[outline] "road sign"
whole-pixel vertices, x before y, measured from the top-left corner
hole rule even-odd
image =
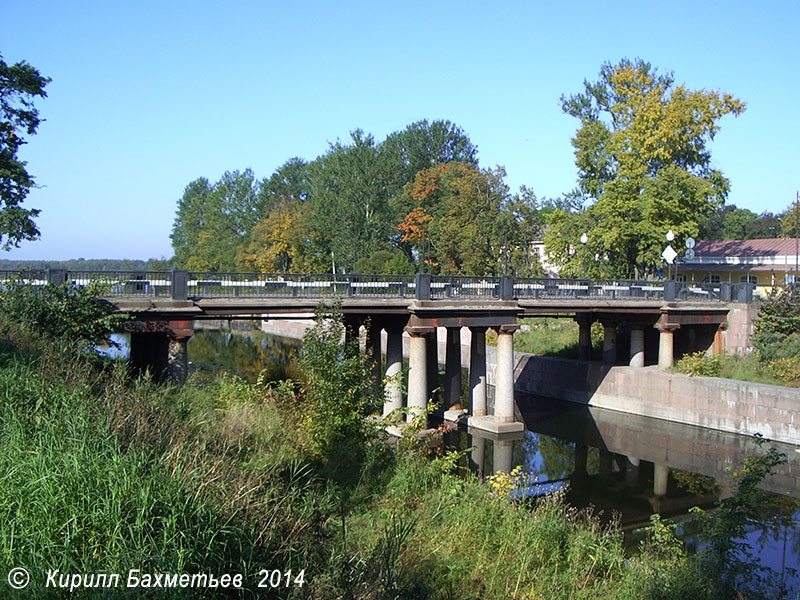
[[[691,248],[689,248],[685,253],[685,258],[687,259],[691,259],[695,257],[695,251]]]
[[[667,263],[672,264],[678,255],[676,251],[669,244],[664,250],[661,255]]]
[[[685,244],[688,249],[692,250],[695,246],[695,240],[690,237],[686,240]]]

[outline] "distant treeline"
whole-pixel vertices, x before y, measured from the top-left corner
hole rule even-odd
[[[172,268],[171,261],[163,259],[136,260],[124,259],[89,259],[80,258],[59,261],[53,260],[0,260],[0,270],[7,271],[62,269],[80,271],[165,271]]]

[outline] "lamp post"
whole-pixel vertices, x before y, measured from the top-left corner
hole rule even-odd
[[[580,241],[583,246],[583,271],[584,275],[587,275],[587,264],[586,245],[588,241],[588,235],[584,232],[581,236]]]
[[[675,236],[674,235],[673,231],[671,229],[667,232],[666,237],[667,242],[668,240],[668,245],[672,246],[671,245],[672,240],[673,241]],[[669,261],[668,264],[668,280],[671,280],[671,261]]]

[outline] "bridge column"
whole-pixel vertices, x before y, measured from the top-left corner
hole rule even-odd
[[[487,413],[486,390],[486,327],[470,327],[471,335],[470,362],[469,381],[470,401],[469,405],[470,411],[473,416],[485,416]]]
[[[520,327],[517,325],[503,325],[496,328],[498,334],[497,345],[497,357],[495,391],[495,420],[499,423],[510,423],[515,421],[514,386],[514,363],[513,334]]]
[[[402,371],[402,329],[398,329],[393,327],[387,327],[387,339],[386,362],[384,397],[383,416],[386,416],[396,409],[402,408],[403,404],[402,383],[400,380],[400,374]]]
[[[427,389],[427,383],[426,334],[430,333],[430,328],[416,327],[407,327],[406,330],[410,336],[408,395],[408,412],[407,419],[409,423],[416,417],[425,413],[428,398]]]
[[[630,333],[630,358],[629,365],[632,367],[644,367],[645,363],[644,340],[644,329],[640,326],[633,326]]]
[[[182,335],[180,336],[168,336],[167,365],[167,380],[172,383],[183,383],[188,375],[188,359],[187,344],[191,336]]]
[[[380,385],[382,373],[381,331],[382,327],[374,322],[368,320],[366,330],[366,348],[370,355],[371,372],[372,378],[376,386]]]
[[[640,459],[633,457],[626,457],[625,482],[627,487],[635,487],[638,485],[639,473]]]
[[[461,354],[460,327],[447,327],[446,346],[445,387],[444,400],[442,408],[444,411],[451,410],[457,410],[461,408]]]
[[[658,496],[665,496],[667,493],[670,468],[666,465],[654,464],[654,494]]]
[[[676,324],[657,324],[656,327],[660,332],[659,341],[659,348],[658,367],[664,369],[674,366],[674,331],[680,326]]]
[[[486,443],[486,438],[473,435],[472,442],[474,448],[471,453],[471,458],[477,467],[477,474],[479,479],[483,480],[484,470],[485,453]]]
[[[612,323],[604,322],[603,325],[604,329],[603,348],[603,362],[612,364],[616,362],[617,344],[617,339],[616,322]]]
[[[427,358],[427,390],[426,399],[432,399],[434,395],[434,391],[439,387],[439,372],[438,349],[438,330],[434,326],[429,333],[425,334]]]
[[[578,314],[575,319],[579,326],[578,355],[579,360],[591,360],[591,321],[588,316]]]

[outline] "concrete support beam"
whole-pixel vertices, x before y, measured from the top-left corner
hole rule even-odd
[[[470,364],[469,379],[470,405],[469,403],[470,413],[475,416],[485,416],[487,412],[486,381],[486,327],[470,327],[471,335]]]
[[[630,334],[630,356],[629,365],[632,367],[644,367],[645,363],[644,330],[642,327],[632,327]]]
[[[591,360],[591,321],[587,318],[577,317],[575,319],[579,326],[578,355],[579,360]]]
[[[599,451],[599,477],[602,482],[607,483],[610,481],[613,467],[613,455],[610,451],[601,448]]]
[[[617,344],[617,336],[616,323],[603,323],[604,330],[603,347],[603,362],[612,364],[616,362]]]
[[[460,327],[447,327],[446,348],[445,381],[444,403],[442,407],[444,411],[453,410],[457,410],[461,408],[461,354]]]
[[[667,465],[654,464],[654,494],[657,496],[664,496],[667,494],[670,469]]]
[[[402,332],[391,329],[387,330],[387,340],[386,363],[384,397],[383,415],[386,416],[396,409],[402,408],[403,404],[402,384],[400,377],[402,370],[403,357],[402,352]]]
[[[474,448],[471,453],[472,462],[476,465],[478,478],[483,479],[484,471],[485,452],[486,444],[486,439],[478,436],[473,436],[472,441]]]
[[[407,419],[410,423],[415,417],[425,413],[428,398],[427,389],[427,346],[425,334],[430,333],[429,329],[415,328],[407,328],[410,338],[408,396],[408,412]]]

